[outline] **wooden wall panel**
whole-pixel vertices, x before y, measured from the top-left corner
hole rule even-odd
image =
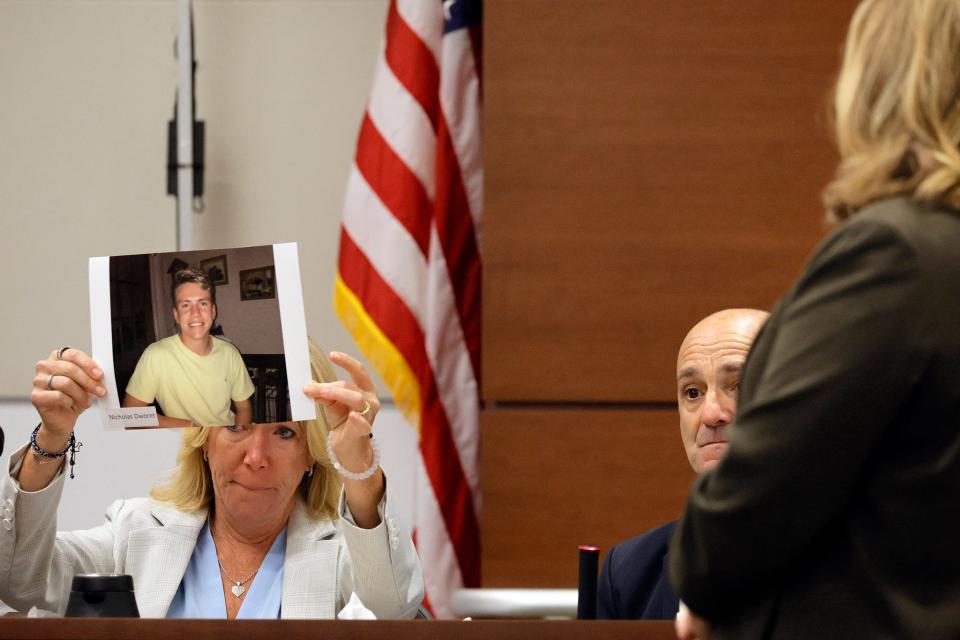
[[[824,230],[819,193],[836,164],[825,122],[830,85],[839,61],[842,37],[855,2],[846,0],[704,2],[700,0],[591,0],[487,0],[485,7],[485,181],[484,394],[487,399],[510,401],[658,402],[672,400],[675,350],[685,331],[703,315],[726,306],[770,306],[790,283]]]
[[[482,514],[483,556],[483,587],[576,587],[578,544],[595,544],[607,550],[612,544],[679,517],[693,476],[681,444],[676,410],[532,410],[489,410],[482,415],[484,508]]]

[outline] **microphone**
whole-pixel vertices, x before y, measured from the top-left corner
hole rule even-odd
[[[583,544],[579,549],[579,573],[577,619],[596,619],[597,613],[598,571],[599,548]]]

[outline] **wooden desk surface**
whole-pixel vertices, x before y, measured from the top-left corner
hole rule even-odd
[[[540,638],[555,640],[674,640],[673,622],[667,621],[550,621],[528,620],[426,621],[375,621],[283,620],[279,621],[245,620],[238,621],[93,618],[44,618],[0,617],[0,638],[7,640],[183,640],[201,638],[232,640],[301,640],[323,638],[327,640],[383,640],[423,639],[452,640],[534,640]]]

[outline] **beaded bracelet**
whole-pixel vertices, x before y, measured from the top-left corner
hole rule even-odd
[[[45,464],[54,459],[63,458],[69,451],[70,478],[75,479],[74,471],[76,450],[83,446],[81,442],[77,442],[73,431],[70,435],[66,446],[62,451],[56,452],[49,452],[41,448],[38,444],[36,440],[37,435],[42,425],[41,421],[33,431],[31,435],[30,442],[33,454],[39,464]],[[45,460],[40,459],[45,458]]]
[[[370,467],[362,472],[356,473],[348,470],[342,466],[335,454],[332,447],[332,440],[333,432],[331,431],[328,435],[326,446],[328,456],[333,466],[343,477],[354,480],[363,480],[372,476],[380,466],[380,449],[376,440],[371,437],[371,443],[374,453],[373,461]]]

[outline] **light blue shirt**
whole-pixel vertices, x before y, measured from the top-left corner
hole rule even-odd
[[[166,614],[167,618],[201,618],[226,619],[223,584],[215,546],[208,522],[202,530],[179,588]],[[273,543],[254,578],[244,584],[247,590],[236,618],[261,619],[278,619],[280,615],[284,563],[286,543],[286,528],[284,528]],[[228,591],[226,598],[235,597]],[[239,579],[245,576],[232,576]]]

